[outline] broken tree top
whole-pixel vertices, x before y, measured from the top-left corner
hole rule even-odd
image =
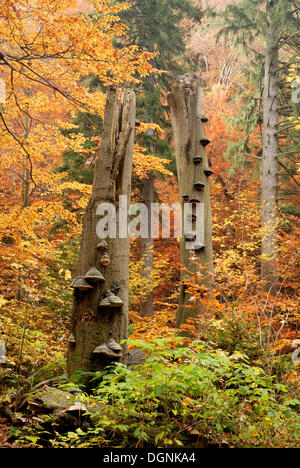
[[[177,78],[175,82],[175,84],[185,88],[192,88],[193,86],[198,87],[200,83],[200,75],[199,75],[195,73],[193,74],[187,74],[179,76]]]

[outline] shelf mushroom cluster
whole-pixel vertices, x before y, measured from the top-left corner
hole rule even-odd
[[[105,279],[103,275],[96,267],[93,267],[84,275],[77,276],[72,282],[70,286],[74,289],[83,292],[88,292],[94,288],[96,283],[104,283]],[[99,306],[101,308],[121,308],[125,304],[117,294],[121,287],[117,283],[113,283],[110,289],[105,292],[100,301]],[[105,354],[112,357],[118,357],[122,349],[112,338],[108,343],[97,347],[94,352],[96,354]],[[97,245],[97,250],[100,254],[99,262],[103,267],[107,267],[111,262],[108,252],[108,243],[104,240]],[[75,332],[72,330],[68,338],[68,342],[72,345],[76,344]]]
[[[122,307],[124,304],[121,298],[114,294],[111,290],[107,290],[104,294],[103,298],[100,303],[99,306],[102,307],[110,307],[115,308]]]
[[[190,195],[186,193],[182,195],[183,202],[188,202],[194,206],[194,208],[197,203],[201,203],[199,199],[190,199]],[[203,181],[196,181],[194,184],[194,189],[198,192],[204,192],[206,185]],[[193,158],[193,162],[195,166],[200,166],[203,162],[203,157],[198,154]],[[200,253],[205,250],[205,244],[195,244],[193,248],[196,253]],[[192,233],[187,233],[185,236],[185,240],[188,242],[195,242],[196,238],[196,235]],[[200,141],[201,145],[205,148],[212,142],[208,139],[203,137]],[[209,177],[213,175],[213,171],[210,168],[206,167],[203,170],[205,176]],[[202,115],[201,119],[202,123],[207,123],[208,119],[206,116]],[[189,218],[193,222],[196,218],[196,216],[192,214],[188,214]]]
[[[93,352],[94,355],[105,355],[105,356],[114,358],[115,357],[122,357],[122,347],[112,338],[110,338],[108,342],[100,345],[95,348]]]
[[[106,241],[104,240],[98,244],[97,249],[100,253],[100,263],[105,267],[106,267],[111,264],[110,258],[108,254],[108,245]]]
[[[81,291],[86,291],[94,288],[90,283],[104,282],[106,280],[102,274],[96,267],[92,267],[84,276],[79,276],[75,278],[71,284],[71,288],[72,287]],[[98,244],[97,249],[101,255],[100,260],[100,264],[105,267],[111,264],[110,258],[108,254],[108,243],[104,240]]]

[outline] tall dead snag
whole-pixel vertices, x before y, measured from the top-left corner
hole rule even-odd
[[[129,257],[129,239],[127,231],[127,206],[130,206],[132,162],[136,108],[136,100],[134,91],[124,91],[120,97],[120,90],[112,86],[108,88],[104,120],[104,126],[99,157],[96,161],[92,195],[84,217],[80,255],[77,268],[77,277],[73,283],[74,295],[68,354],[68,370],[70,377],[76,370],[93,371],[102,369],[114,361],[126,362],[127,349],[125,345],[120,345],[120,341],[127,338],[128,325]],[[99,223],[105,224],[105,219],[109,220],[107,227],[110,232],[99,238]],[[122,223],[119,223],[119,213],[126,213]]]
[[[179,78],[172,84],[168,99],[170,104],[179,187],[180,199],[183,206],[189,203],[194,213],[189,215],[192,220],[192,233],[185,231],[180,243],[182,272],[181,277],[182,282],[188,277],[189,273],[196,274],[201,264],[201,272],[204,285],[210,289],[212,280],[213,268],[212,245],[212,225],[210,201],[210,190],[209,177],[213,174],[208,165],[205,147],[211,142],[205,138],[203,125],[207,120],[202,114],[202,91],[200,87],[198,76],[185,75]],[[196,306],[192,304],[190,296],[186,291],[186,286],[182,284],[180,293],[179,306],[177,318],[177,327],[183,324],[187,318],[195,316],[197,312]],[[192,242],[196,231],[195,211],[197,204],[202,204],[204,226],[199,226],[202,230],[201,241]],[[183,209],[183,226],[185,226],[185,217],[188,216],[187,211]],[[192,243],[194,248],[189,249]]]

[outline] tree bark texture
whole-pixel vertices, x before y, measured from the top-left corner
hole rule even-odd
[[[262,205],[262,245],[261,250],[262,256],[261,267],[262,279],[265,280],[267,289],[275,290],[277,281],[276,262],[278,243],[277,212],[278,192],[278,138],[279,108],[278,94],[279,90],[277,80],[277,76],[279,65],[278,51],[276,38],[271,18],[269,21],[266,43],[265,75],[264,88],[264,119],[263,142],[262,181],[261,193]]]
[[[126,195],[128,207],[131,199],[131,181],[136,105],[136,99],[134,91],[125,91],[120,95],[120,90],[111,85],[107,91],[104,125],[99,156],[96,160],[92,196],[87,208],[84,218],[80,255],[77,268],[77,275],[85,275],[91,267],[96,267],[105,278],[105,282],[90,283],[94,288],[83,292],[75,288],[70,331],[75,337],[74,342],[69,344],[68,357],[68,372],[70,376],[77,370],[92,372],[103,369],[115,359],[126,363],[127,350],[126,345],[122,345],[122,357],[113,358],[100,354],[93,354],[94,349],[98,346],[107,343],[111,337],[117,343],[127,339],[128,327],[129,256],[129,237],[99,239],[96,229],[99,218],[96,213],[98,205],[102,203],[112,203],[116,208],[117,237],[119,232],[119,195]],[[124,305],[120,308],[98,307],[106,290],[114,290],[122,300]],[[104,266],[99,262],[103,253],[97,249],[98,244],[105,239],[108,245],[106,251],[111,262],[108,266]]]
[[[186,240],[183,234],[180,245],[182,271],[181,276],[182,281],[189,277],[188,273],[195,274],[199,269],[199,265],[205,269],[200,268],[205,286],[211,288],[213,272],[212,237],[212,222],[210,202],[210,191],[209,176],[204,171],[208,170],[208,161],[206,153],[202,111],[202,92],[197,75],[185,75],[176,79],[172,85],[168,98],[170,107],[179,186],[180,199],[183,207],[184,203],[191,203],[194,199],[204,205],[204,234],[203,243],[205,247],[199,252],[187,249]],[[192,304],[190,295],[186,291],[186,286],[182,284],[180,292],[179,306],[177,318],[177,327],[185,323],[188,318],[197,316],[198,308]],[[200,181],[203,185],[200,191],[194,185]],[[184,218],[182,222],[184,227]]]

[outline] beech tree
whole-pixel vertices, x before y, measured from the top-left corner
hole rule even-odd
[[[149,0],[134,0],[130,9],[121,13],[121,17],[128,27],[126,45],[136,44],[145,51],[158,54],[150,61],[156,69],[163,70],[162,74],[153,73],[145,78],[137,97],[137,114],[139,118],[147,123],[156,122],[166,131],[163,139],[158,136],[156,132],[150,131],[140,136],[139,140],[149,154],[154,154],[159,157],[172,159],[172,151],[170,143],[171,134],[168,130],[170,125],[166,117],[168,110],[164,98],[172,79],[187,68],[186,41],[189,29],[194,21],[200,21],[202,14],[199,6],[200,2],[195,3],[190,0],[161,0],[157,1]],[[142,240],[141,247],[141,255],[143,259],[142,275],[147,286],[148,292],[143,298],[140,305],[140,316],[153,316],[153,288],[151,279],[153,268],[153,240],[150,236]],[[142,181],[141,196],[149,211],[154,200],[154,180],[155,172],[151,171]],[[151,232],[151,217],[149,217],[149,232]]]
[[[124,91],[120,98],[118,87],[108,87],[102,138],[100,150],[95,166],[92,196],[84,217],[82,239],[77,271],[77,278],[73,281],[74,295],[69,341],[68,370],[71,376],[76,370],[93,371],[102,369],[115,359],[126,363],[126,345],[120,345],[121,340],[126,340],[128,331],[129,256],[129,239],[127,231],[122,239],[120,229],[127,228],[127,218],[125,222],[126,226],[119,226],[119,195],[124,196],[129,207],[131,196],[131,179],[134,136],[136,99],[134,91]],[[116,213],[111,215],[110,222],[116,221],[116,231],[113,237],[108,224],[108,238],[99,238],[97,234],[97,224],[99,220],[97,209],[100,203],[110,203],[113,209],[116,207]]]
[[[188,203],[193,207],[193,213],[188,213],[182,208],[183,217],[182,224],[184,228],[186,216],[192,215],[192,220],[190,224],[193,229],[192,233],[186,231],[182,237],[180,246],[182,271],[181,276],[182,283],[180,292],[179,307],[177,318],[177,326],[179,327],[190,317],[196,316],[198,311],[191,301],[191,295],[187,293],[185,282],[188,278],[189,273],[200,273],[202,278],[202,285],[209,290],[211,286],[213,273],[212,242],[212,221],[211,214],[209,177],[213,174],[208,166],[208,162],[205,147],[209,144],[209,140],[205,138],[203,125],[207,120],[202,114],[202,93],[198,75],[184,75],[176,80],[172,85],[168,98],[170,106],[178,177],[180,199],[183,206]],[[198,221],[203,222],[203,239],[196,239],[199,233],[195,229],[197,229],[197,219],[193,219],[196,214],[195,209],[200,203],[204,208],[204,217]],[[199,269],[200,264],[204,269]]]

